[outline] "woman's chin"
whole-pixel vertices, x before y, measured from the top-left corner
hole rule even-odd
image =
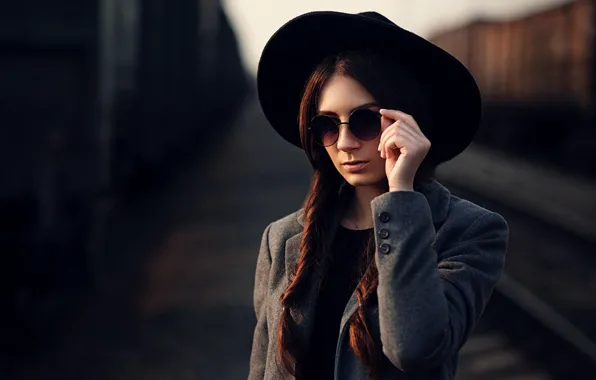
[[[347,183],[355,187],[368,186],[378,186],[382,182],[384,178],[377,176],[373,176],[368,173],[343,173],[343,176]]]

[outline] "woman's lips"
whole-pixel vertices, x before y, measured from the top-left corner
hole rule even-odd
[[[352,173],[361,171],[362,170],[367,166],[368,162],[366,161],[357,161],[359,162],[350,163],[346,163],[342,164],[343,166],[347,171]]]

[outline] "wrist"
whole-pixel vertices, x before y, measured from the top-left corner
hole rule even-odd
[[[413,184],[397,183],[395,184],[390,184],[389,187],[389,191],[414,191],[413,186]]]
[[[405,191],[414,191],[414,189],[412,188],[390,188],[389,190],[390,192]]]

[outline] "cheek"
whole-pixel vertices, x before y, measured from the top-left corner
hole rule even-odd
[[[367,151],[365,156],[370,160],[374,167],[384,173],[385,164],[385,160],[380,156],[380,153],[377,148],[380,142],[379,137],[375,140],[369,142],[371,143],[366,147]]]
[[[331,147],[326,147],[325,150],[331,161],[337,168],[338,165],[338,155],[336,150]]]
[[[385,159],[381,157],[381,152],[377,149],[378,147],[379,141],[377,141],[374,146],[374,148],[370,156],[373,161],[374,159],[375,166],[377,165],[381,167],[384,174],[385,166]]]
[[[385,161],[381,158],[380,154],[382,153],[378,150],[378,147],[380,143],[380,138],[377,138],[377,139],[370,141],[369,145],[367,145],[367,157],[370,157],[371,160],[378,160]]]
[[[385,158],[384,160],[381,156],[380,158],[380,152],[376,151],[376,155],[374,155],[374,160],[373,158],[374,166],[380,171],[383,173],[384,173],[385,169]]]

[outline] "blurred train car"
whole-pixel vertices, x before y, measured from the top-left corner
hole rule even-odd
[[[565,170],[592,177],[596,176],[596,129],[594,114],[596,98],[596,84],[594,50],[596,46],[594,13],[596,8],[595,0],[576,0],[553,8],[516,19],[503,21],[479,20],[454,29],[438,32],[428,39],[458,57],[471,71],[479,83],[485,106],[482,129],[477,138],[478,143],[553,165]]]
[[[0,241],[2,256],[0,293],[2,356],[10,362],[30,341],[22,338],[45,330],[54,317],[59,320],[78,292],[94,288],[98,274],[94,266],[101,253],[101,230],[109,200],[145,187],[184,163],[184,153],[197,149],[204,151],[225,128],[226,122],[249,91],[247,76],[241,63],[234,34],[218,0],[145,0],[48,1],[7,2],[0,13],[0,178],[0,218],[2,230]]]

